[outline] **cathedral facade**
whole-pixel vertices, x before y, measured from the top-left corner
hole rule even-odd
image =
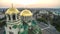
[[[6,19],[5,32],[4,34],[42,34],[41,30],[36,21],[32,16],[33,16],[33,13],[29,10],[26,9],[21,11],[21,12],[15,8],[11,7],[13,8],[9,8],[5,13]]]

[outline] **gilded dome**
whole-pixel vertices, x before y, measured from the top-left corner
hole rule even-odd
[[[32,16],[33,15],[30,10],[24,9],[26,10],[23,10],[20,14],[20,16]]]
[[[8,15],[14,14],[18,14],[20,12],[15,8],[10,8],[4,13],[6,14],[10,14]]]

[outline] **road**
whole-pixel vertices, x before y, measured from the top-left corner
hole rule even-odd
[[[47,24],[41,22],[39,25],[41,29],[43,34],[60,34],[60,32],[57,31],[54,27],[55,26],[50,25],[52,26],[48,26]]]

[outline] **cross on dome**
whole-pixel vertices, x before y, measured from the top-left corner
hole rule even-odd
[[[6,14],[10,14],[8,15],[14,14],[18,14],[19,12],[20,11],[13,7],[13,5],[12,3],[12,8],[10,8],[4,13]]]

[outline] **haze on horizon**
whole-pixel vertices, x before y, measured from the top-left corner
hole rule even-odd
[[[0,0],[0,8],[7,8],[11,7],[12,2],[14,6],[14,7],[19,8],[60,8],[60,0]]]

